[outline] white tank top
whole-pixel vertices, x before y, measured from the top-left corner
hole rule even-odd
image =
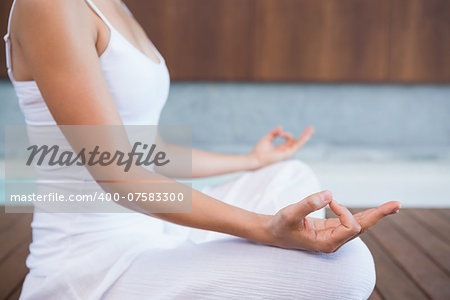
[[[115,29],[91,0],[86,0],[87,3],[109,28],[111,34],[109,44],[100,57],[100,63],[110,91],[114,99],[123,123],[127,125],[158,125],[159,117],[168,95],[170,80],[167,68],[164,59],[155,47],[151,44],[159,59],[159,63],[152,60],[132,44],[120,33]],[[11,66],[11,54],[10,29],[11,17],[15,2],[14,1],[11,9],[7,33],[4,38],[6,45],[6,59],[9,78],[14,86],[22,112],[28,125],[51,125],[55,122],[43,98],[35,81],[15,81]]]
[[[57,289],[58,285],[73,290],[78,290],[71,282],[84,282],[82,286],[91,286],[91,290],[101,294],[125,268],[142,247],[149,247],[159,235],[161,247],[166,241],[169,245],[180,241],[170,241],[162,236],[165,226],[163,221],[136,213],[91,213],[87,214],[77,213],[39,213],[35,212],[32,224],[33,238],[27,263],[33,276],[53,277],[46,282],[45,292]],[[164,59],[152,44],[160,63],[155,62],[141,52],[113,27],[91,0],[85,0],[94,12],[100,17],[110,30],[110,41],[105,51],[99,58],[104,75],[124,125],[157,125],[161,111],[167,99],[170,81],[169,75]],[[22,112],[28,125],[54,125],[55,122],[45,102],[35,81],[15,81],[11,64],[10,22],[15,2],[13,2],[8,25],[8,31],[5,37],[8,74],[14,86]],[[79,269],[90,264],[91,272],[97,276],[86,278]],[[39,291],[28,291],[23,292],[33,300]],[[79,288],[79,291],[89,290],[89,288]],[[104,251],[114,247],[114,251]]]

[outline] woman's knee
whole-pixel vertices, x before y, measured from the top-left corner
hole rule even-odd
[[[294,159],[283,161],[274,165],[278,168],[278,171],[286,174],[292,178],[298,180],[300,179],[309,181],[311,185],[312,184],[319,188],[320,185],[316,175],[310,166],[306,163],[300,160]]]
[[[287,160],[273,165],[269,168],[273,168],[271,174],[270,188],[272,193],[276,193],[277,197],[274,199],[276,203],[276,207],[278,210],[288,205],[299,201],[314,193],[321,191],[321,187],[317,178],[312,169],[305,163],[299,160]],[[310,216],[321,218],[325,216],[324,211],[314,213]]]
[[[226,282],[232,285],[236,285],[247,291],[249,296],[256,296],[263,291],[267,295],[277,296],[279,298],[338,299],[367,299],[372,292],[375,284],[375,270],[371,253],[363,242],[358,238],[346,244],[336,252],[331,254],[315,253],[304,251],[283,249],[232,241],[209,245],[215,249],[213,256],[208,252],[214,262],[215,276],[219,276],[212,281]],[[265,286],[261,287],[260,282],[266,282]],[[230,266],[234,266],[234,270],[230,270]]]
[[[332,277],[336,277],[336,284],[334,287],[336,295],[336,299],[367,299],[372,292],[375,285],[376,276],[375,275],[375,268],[372,256],[369,250],[360,238],[357,238],[344,245],[335,253],[328,255],[334,260],[333,264],[337,273]]]
[[[297,170],[312,172],[312,170],[309,165],[302,161],[297,159],[290,159],[282,161],[273,164],[268,167],[273,167],[281,169],[286,168]]]
[[[372,258],[367,248],[359,239],[351,241],[335,253],[325,254],[263,246],[236,239],[205,243],[200,245],[188,244],[177,249],[162,251],[151,251],[139,257],[116,283],[108,294],[117,296],[129,286],[133,285],[146,294],[191,298],[203,297],[212,299],[231,298],[243,293],[249,299],[271,298],[284,299],[366,299],[372,291],[375,281],[375,276]],[[183,280],[170,281],[183,268]]]

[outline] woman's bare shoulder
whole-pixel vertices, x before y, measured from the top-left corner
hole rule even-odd
[[[76,16],[80,17],[88,14],[86,9],[87,5],[84,0],[57,0],[59,1],[51,0],[16,0],[15,7],[15,11],[26,14],[30,16],[35,15],[50,16],[54,15],[65,16]]]
[[[45,35],[46,31],[54,32],[60,29],[73,31],[71,32],[91,31],[95,29],[95,25],[84,0],[16,0],[12,21],[12,26],[19,36],[28,31],[35,33],[39,29],[39,33]]]

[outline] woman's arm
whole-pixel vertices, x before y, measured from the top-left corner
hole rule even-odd
[[[209,152],[197,149],[192,149],[192,176],[195,178],[220,175],[228,173],[252,170],[260,168],[260,165],[254,156],[250,154],[235,155],[231,154],[225,154]]]
[[[99,32],[92,14],[84,1],[18,0],[15,7],[12,38],[17,40],[26,59],[27,64],[52,115],[58,125],[118,125],[122,123],[102,72],[96,47],[97,37]]]
[[[240,171],[254,170],[274,163],[288,159],[306,143],[310,138],[314,131],[313,126],[308,126],[297,140],[288,132],[283,131],[281,127],[279,126],[272,130],[266,135],[260,139],[251,152],[251,153],[243,155],[236,155],[218,154],[194,149],[192,157],[193,159],[193,177],[204,177]],[[278,137],[285,140],[281,145],[274,145],[274,140]]]
[[[279,125],[259,140],[251,152],[247,154],[238,155],[214,153],[197,149],[192,149],[192,177],[196,178],[219,175],[228,173],[253,170],[284,160],[288,159],[306,143],[310,138],[314,131],[313,126],[308,126],[298,139],[295,139],[290,133],[283,131]],[[168,153],[172,152],[181,151],[177,145],[167,144],[160,138],[160,143],[164,144],[164,147]],[[274,145],[274,140],[279,137],[285,140],[282,144]],[[161,170],[162,174],[170,176],[177,176],[174,174],[166,174]]]
[[[17,40],[26,58],[27,63],[53,117],[58,125],[122,125],[120,117],[103,75],[96,48],[98,30],[93,19],[83,1],[28,0],[18,1],[14,36]],[[181,184],[174,182],[176,189],[192,193],[192,213],[152,213],[152,209],[147,202],[138,202],[128,207],[139,212],[182,225],[221,232],[276,246],[329,252],[333,251],[350,239],[358,235],[360,231],[396,209],[399,204],[393,202],[386,204],[357,220],[345,208],[333,203],[330,192],[321,192],[283,209],[274,216],[260,215],[226,204]],[[305,218],[308,213],[328,205],[341,217],[333,222]],[[133,183],[113,185],[99,181],[102,187],[116,189],[120,194],[135,190]],[[169,180],[163,176],[147,171],[139,170],[136,177],[151,180]],[[106,135],[101,138],[111,147],[123,147],[117,140],[124,140],[122,136],[110,137]],[[154,192],[156,186],[148,183],[146,192]]]

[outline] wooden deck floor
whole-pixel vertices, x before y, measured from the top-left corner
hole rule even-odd
[[[373,228],[363,235],[363,239],[371,251],[375,261],[377,273],[377,281],[375,290],[370,299],[401,299],[450,299],[450,209],[402,209],[400,214],[386,218]],[[28,253],[28,246],[31,240],[31,232],[29,225],[32,218],[31,214],[5,214],[4,209],[0,207],[0,299],[18,299],[22,283],[27,272],[25,264],[25,259]]]

